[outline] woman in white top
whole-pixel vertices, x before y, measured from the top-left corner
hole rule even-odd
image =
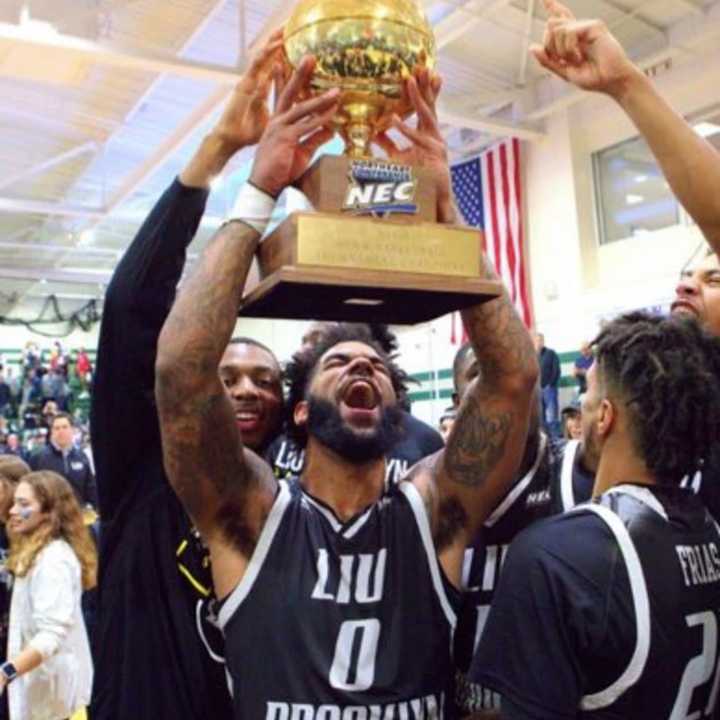
[[[10,720],[59,720],[70,717],[75,711],[89,703],[93,671],[87,635],[81,611],[81,592],[95,585],[97,564],[95,547],[88,530],[83,523],[81,511],[72,488],[64,478],[50,471],[39,471],[24,476],[16,488],[8,525],[11,535],[11,549],[7,565],[14,578],[10,615],[7,661],[0,666],[0,693],[8,685]]]

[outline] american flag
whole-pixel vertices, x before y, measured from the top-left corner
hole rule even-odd
[[[476,158],[456,165],[451,168],[454,193],[460,210],[468,225],[482,229],[485,236],[485,252],[505,284],[520,315],[527,327],[531,327],[532,319],[527,285],[523,230],[520,179],[520,149],[518,139],[508,139],[497,144]],[[453,336],[457,315],[453,314]]]

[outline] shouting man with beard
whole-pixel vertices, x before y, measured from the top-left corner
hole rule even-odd
[[[236,717],[272,720],[425,716],[429,720],[450,717],[451,651],[464,549],[514,477],[527,436],[532,390],[539,374],[533,345],[506,292],[489,302],[462,311],[482,373],[466,395],[446,448],[412,469],[403,481],[385,492],[385,453],[395,439],[398,417],[393,364],[378,345],[364,337],[330,334],[319,346],[296,356],[289,369],[293,426],[307,435],[306,462],[299,482],[277,481],[268,465],[242,445],[234,426],[234,413],[215,371],[232,330],[248,270],[279,194],[305,170],[316,149],[332,136],[325,128],[337,110],[338,90],[299,102],[314,70],[314,60],[306,58],[280,94],[277,109],[258,147],[249,183],[241,190],[232,220],[217,232],[176,301],[161,334],[156,369],[156,389],[167,476],[210,549],[216,593],[221,600],[218,619],[225,635],[227,668],[232,681]],[[418,116],[417,130],[396,121],[395,127],[413,144],[402,160],[429,168],[436,182],[439,221],[455,223],[446,148],[439,131],[435,109],[440,81],[425,70],[407,80],[407,92]],[[384,136],[383,145],[396,158],[391,141]]]

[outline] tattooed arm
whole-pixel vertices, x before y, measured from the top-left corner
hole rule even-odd
[[[529,333],[517,313],[504,287],[498,298],[463,311],[463,320],[468,331],[479,367],[479,374],[466,392],[445,449],[434,465],[435,499],[433,517],[434,536],[441,563],[451,581],[459,585],[463,551],[510,487],[523,457],[527,439],[533,392],[538,374],[537,358]],[[488,268],[484,274],[487,279],[498,279]]]
[[[160,335],[156,365],[156,396],[162,436],[164,465],[170,482],[211,549],[216,539],[229,541],[245,556],[249,556],[262,524],[263,514],[272,500],[272,487],[262,481],[259,463],[252,462],[244,450],[237,431],[233,409],[218,375],[219,361],[232,333],[245,279],[259,240],[258,232],[240,222],[230,222],[222,227],[214,236],[189,280],[181,290]],[[239,512],[234,525],[220,523],[231,507]]]
[[[238,434],[233,409],[217,373],[219,362],[233,331],[245,281],[260,238],[257,231],[242,222],[233,221],[220,228],[208,245],[190,279],[180,292],[160,335],[156,367],[156,395],[162,435],[164,464],[170,482],[210,548],[216,592],[225,596],[240,581],[273,500],[275,484],[270,467],[243,447]],[[251,184],[275,198],[305,170],[316,149],[332,135],[324,128],[335,111],[337,91],[295,105],[295,101],[308,84],[315,64],[306,58],[280,94],[275,114],[262,135],[251,174]]]

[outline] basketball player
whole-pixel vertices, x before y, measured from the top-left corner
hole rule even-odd
[[[469,389],[446,448],[410,473],[404,482],[384,493],[385,453],[395,437],[398,412],[393,384],[394,366],[377,345],[346,336],[341,327],[311,351],[298,353],[286,369],[295,436],[307,438],[306,463],[299,484],[276,480],[269,466],[242,445],[233,427],[233,414],[214,370],[231,332],[248,270],[274,206],[274,198],[306,168],[317,147],[332,135],[324,128],[336,111],[337,91],[297,103],[313,72],[314,60],[306,58],[281,94],[276,113],[260,141],[248,186],[242,189],[232,221],[220,229],[179,294],[161,334],[156,371],[156,389],[167,475],[209,546],[216,591],[222,599],[218,618],[225,635],[227,666],[232,679],[236,716],[270,720],[387,717],[448,718],[451,672],[450,647],[464,548],[514,477],[527,434],[530,397],[539,372],[532,342],[507,295],[463,311],[483,377]],[[454,222],[446,151],[434,109],[439,84],[426,70],[407,80],[407,90],[420,120],[416,130],[396,121],[395,127],[412,142],[412,160],[430,169],[437,182],[440,221]]]
[[[502,719],[513,720],[533,718],[711,718],[718,691],[718,616],[720,612],[720,531],[698,496],[679,485],[683,477],[695,471],[720,433],[720,340],[702,331],[696,322],[676,318],[666,319],[635,313],[614,320],[595,341],[596,361],[588,375],[588,391],[582,407],[600,442],[600,460],[594,487],[595,502],[584,504],[570,512],[535,524],[516,539],[510,549],[475,661],[476,680],[502,694]]]
[[[159,427],[153,394],[155,357],[158,335],[168,313],[185,262],[186,250],[196,231],[205,208],[209,183],[238,149],[256,143],[267,121],[266,96],[281,39],[276,34],[253,62],[239,84],[223,116],[184,171],[160,199],[119,264],[107,292],[101,329],[91,415],[102,524],[100,560],[100,601],[95,653],[95,679],[91,712],[93,720],[159,720],[224,720],[232,715],[223,661],[221,635],[203,620],[204,601],[212,594],[206,551],[191,530],[191,524],[163,472]],[[249,446],[261,451],[278,429],[282,403],[280,368],[270,350],[246,338],[228,345],[220,364],[220,376],[234,404],[238,428]]]
[[[482,711],[500,710],[500,696],[468,678],[468,673],[475,650],[480,640],[497,587],[503,563],[510,543],[524,529],[539,520],[569,509],[579,502],[589,499],[594,481],[595,459],[582,443],[547,436],[541,425],[539,402],[535,403],[530,422],[530,429],[519,470],[510,490],[487,519],[465,552],[462,583],[463,595],[455,638],[456,688],[456,701],[462,717]],[[478,377],[479,367],[472,347],[468,342],[457,351],[453,364],[454,391],[458,398],[463,398],[470,383]]]

